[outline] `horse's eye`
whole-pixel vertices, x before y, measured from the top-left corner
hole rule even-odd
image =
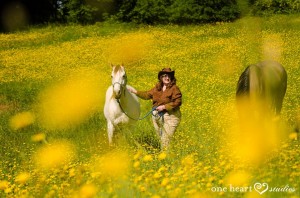
[[[113,78],[113,76],[110,77]]]
[[[126,77],[126,75],[123,75],[124,80]]]

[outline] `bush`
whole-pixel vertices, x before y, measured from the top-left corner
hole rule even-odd
[[[299,0],[255,0],[257,1],[252,1],[253,7],[253,14],[258,15],[281,14],[285,14],[298,13],[300,10],[300,4]]]
[[[119,11],[115,18],[125,22],[132,21],[139,23],[153,24],[176,23],[176,24],[203,23],[221,21],[231,21],[235,19],[239,16],[239,10],[237,4],[235,0],[188,0],[184,1],[180,0],[128,0],[121,2],[121,5]]]

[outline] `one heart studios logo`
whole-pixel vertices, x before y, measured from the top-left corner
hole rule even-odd
[[[268,189],[269,188],[267,183],[255,183],[254,185],[254,189],[260,194],[261,194],[265,193]]]

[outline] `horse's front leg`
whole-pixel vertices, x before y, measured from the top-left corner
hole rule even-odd
[[[114,125],[125,124],[123,123],[128,123],[129,121],[128,117],[123,113],[123,114],[114,120]]]
[[[111,121],[108,121],[107,123],[107,127],[108,137],[109,145],[111,146],[113,142],[113,135],[115,128]]]

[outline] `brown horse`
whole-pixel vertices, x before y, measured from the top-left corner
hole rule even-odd
[[[281,110],[284,97],[286,92],[287,84],[287,74],[283,66],[277,62],[273,61],[265,61],[255,64],[251,65],[247,67],[241,75],[237,84],[236,95],[239,111],[244,111],[244,114],[250,111],[255,111],[264,115],[275,115],[279,115]]]
[[[286,129],[284,129],[279,118],[280,113],[287,86],[287,74],[282,65],[274,61],[264,61],[248,66],[241,75],[237,84],[236,95],[238,115],[238,129],[234,135],[235,139],[234,148],[238,158],[250,163],[258,164],[264,161],[266,155],[278,146],[286,133]]]

